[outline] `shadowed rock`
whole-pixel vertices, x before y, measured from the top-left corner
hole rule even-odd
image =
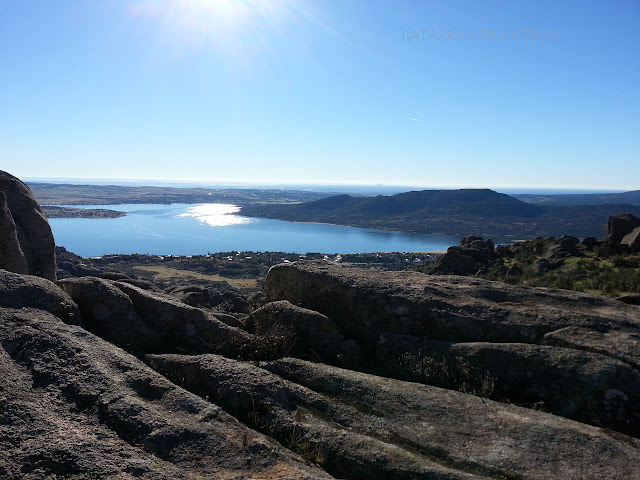
[[[628,295],[624,295],[620,297],[617,297],[616,300],[620,301],[627,304],[634,305],[640,305],[640,294],[632,294]]]
[[[269,303],[255,311],[248,319],[246,325],[249,330],[255,333],[267,331],[277,325],[291,329],[294,342],[289,353],[293,356],[315,360],[320,359],[327,361],[333,358],[338,352],[339,346],[343,339],[335,324],[323,314],[293,305],[287,301],[279,301]]]
[[[0,309],[0,410],[2,414],[0,425],[0,477],[7,480],[69,478],[80,480],[141,478],[150,480],[269,479],[319,479],[331,477],[257,432],[246,427],[214,405],[177,387],[130,355],[79,327],[66,325],[49,313],[33,310]]]
[[[636,227],[633,231],[626,235],[621,241],[621,243],[629,247],[632,252],[640,251],[640,227]]]
[[[455,343],[428,341],[422,342],[415,337],[384,335],[385,341],[378,350],[380,360],[394,362],[401,374],[405,370],[405,378],[445,387],[469,391],[477,390],[492,397],[523,405],[538,405],[548,412],[583,422],[637,436],[640,432],[640,371],[625,363],[597,353],[558,347],[513,343]],[[481,381],[490,382],[486,387]]]
[[[449,388],[471,391],[482,387],[483,375],[487,372],[496,389],[494,397],[529,404],[542,402],[554,413],[635,435],[640,425],[640,318],[639,307],[613,300],[576,292],[511,286],[506,284],[465,277],[430,276],[407,272],[383,272],[321,262],[301,262],[275,266],[269,272],[266,285],[269,300],[284,299],[304,307],[319,311],[332,318],[344,337],[360,342],[370,361],[359,368],[398,378],[408,378]],[[455,380],[429,375],[422,379],[403,375],[404,355],[423,348],[411,366],[421,370],[424,357],[440,355],[434,341],[449,342],[450,357],[463,359],[473,368]],[[390,338],[399,341],[395,350],[389,348]]]
[[[20,309],[25,308],[42,310],[51,313],[66,323],[84,326],[78,307],[71,297],[64,292],[55,284],[43,278],[29,275],[21,275],[0,269],[0,307]]]
[[[176,297],[188,305],[196,307],[210,304],[210,291],[206,288],[198,286],[175,286],[167,288],[166,292]]]
[[[16,226],[11,213],[6,202],[6,197],[4,192],[0,191],[0,268],[13,272],[27,274],[28,270],[27,262],[18,240]]]
[[[251,336],[245,331],[228,325],[216,318],[214,314],[202,309],[189,306],[178,300],[166,294],[147,291],[124,282],[113,282],[115,286],[129,297],[135,309],[146,324],[164,338],[165,344],[171,347],[171,351],[175,351],[187,353],[208,353],[212,352],[236,356],[246,344],[250,343]]]
[[[11,231],[11,226],[3,207],[0,216],[4,217],[4,226],[9,228],[6,233],[10,236],[16,235],[27,266],[27,272],[20,272],[42,277],[52,281],[56,281],[56,269],[54,249],[54,241],[50,226],[46,218],[32,194],[28,186],[15,177],[3,171],[0,171],[0,192],[4,193],[6,201],[6,206],[10,212],[15,226],[15,233]],[[5,231],[0,231],[1,236],[5,236]],[[4,252],[0,251],[0,256],[5,256]]]
[[[640,440],[620,434],[611,435],[603,430],[540,412],[494,402],[458,392],[411,383],[388,379],[294,359],[284,359],[264,364],[263,368],[213,355],[191,356],[169,355],[150,355],[145,358],[151,366],[187,388],[212,400],[233,415],[272,434],[282,443],[303,452],[336,477],[354,479],[420,479],[507,478],[530,479],[569,478],[597,479],[612,478],[634,478],[640,457]]]
[[[492,239],[485,240],[481,237],[477,236],[467,236],[462,239],[460,246],[455,246],[449,247],[446,254],[439,259],[437,264],[432,271],[433,274],[442,274],[469,275],[474,274],[482,268],[486,268],[496,259],[496,255]]]
[[[93,277],[81,277],[83,278],[66,279],[59,282],[61,286],[74,300],[82,311],[82,315],[88,330],[106,340],[130,352],[166,352],[171,343],[146,324],[136,310],[128,296],[107,280]]]
[[[572,326],[550,332],[545,335],[544,342],[548,344],[603,354],[623,361],[640,370],[640,342],[637,328],[617,328],[613,326],[603,326],[597,329],[593,329],[577,326]],[[638,306],[630,306],[630,308],[635,309],[637,316]]]
[[[112,281],[91,277],[63,279],[60,284],[79,305],[86,320],[88,329],[94,333],[128,351],[144,353],[163,352],[203,353],[216,352],[237,356],[249,342],[251,336],[246,331],[228,325],[207,311],[186,305],[170,296],[145,290],[121,281]]]
[[[625,236],[632,232],[635,228],[640,227],[640,218],[628,213],[623,213],[611,216],[608,218],[608,229],[609,241],[612,243],[617,244],[621,242]]]

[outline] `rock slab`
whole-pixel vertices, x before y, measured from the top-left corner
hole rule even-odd
[[[90,331],[132,353],[157,353],[161,352],[202,353],[212,352],[236,355],[250,342],[250,336],[246,331],[229,325],[219,320],[209,311],[187,305],[171,296],[161,293],[149,291],[121,281],[113,281],[92,277],[66,278],[59,282],[63,289],[73,298],[80,308]]]
[[[636,479],[640,460],[640,440],[529,409],[499,403],[458,392],[365,374],[296,359],[282,359],[257,366],[216,356],[148,355],[145,360],[155,369],[202,396],[207,397],[238,418],[268,432],[281,442],[303,452],[335,477],[350,479],[495,479],[546,480],[550,478],[583,479]]]
[[[71,478],[79,480],[112,479],[184,480],[225,479],[323,479],[331,476],[259,433],[246,427],[215,405],[178,387],[131,355],[77,326],[63,324],[60,319],[43,310],[0,308],[0,449],[0,478],[8,480]]]
[[[413,335],[422,339],[456,342],[496,342],[503,343],[560,344],[586,350],[597,351],[640,368],[640,317],[638,308],[615,300],[572,291],[520,287],[469,277],[430,275],[411,272],[388,272],[318,261],[276,265],[271,268],[266,279],[267,301],[286,300],[296,305],[323,313],[333,321],[346,339],[355,339],[366,348],[374,349],[381,334],[387,332]],[[606,347],[595,345],[594,337],[609,337]],[[572,335],[564,334],[570,328]]]

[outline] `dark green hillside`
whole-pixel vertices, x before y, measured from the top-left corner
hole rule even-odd
[[[504,194],[500,194],[488,189],[462,189],[460,190],[432,190],[416,191],[395,195],[391,197],[379,196],[372,198],[361,199],[359,206],[364,211],[394,214],[404,214],[423,210],[430,212],[470,213],[485,216],[501,216],[505,215],[528,216],[534,216],[540,214],[543,210],[536,206],[528,204]]]
[[[391,215],[407,215],[421,211],[434,213],[469,214],[488,216],[499,216],[508,215],[528,217],[538,215],[544,212],[543,208],[526,203],[504,194],[500,194],[488,189],[476,190],[468,189],[464,190],[435,190],[415,191],[389,196],[382,196],[355,198],[348,195],[339,195],[300,204],[280,205],[272,205],[268,207],[244,207],[243,214],[254,216],[266,216],[275,215],[279,218],[309,216],[313,215],[344,216],[354,215],[360,217],[370,215],[380,216]],[[311,217],[299,221],[314,221]]]
[[[623,212],[640,215],[640,206],[628,205],[577,205],[543,206],[527,203],[506,194],[500,194],[488,189],[465,189],[461,190],[434,190],[416,191],[387,196],[356,198],[346,195],[335,196],[299,204],[277,205],[252,205],[244,207],[241,212],[245,216],[281,219],[289,221],[326,223],[418,233],[440,233],[456,235],[481,235],[501,239],[569,234],[581,237],[591,236],[602,237],[604,233],[604,223],[609,216]]]

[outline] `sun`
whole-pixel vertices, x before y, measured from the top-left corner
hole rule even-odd
[[[175,20],[181,21],[191,25],[195,24],[204,25],[208,23],[212,26],[220,26],[222,23],[228,27],[232,27],[236,26],[238,22],[243,23],[248,21],[257,16],[262,15],[264,11],[264,6],[269,2],[257,0],[174,0],[169,2],[170,13]]]
[[[233,43],[233,37],[250,36],[262,38],[284,27],[293,17],[297,9],[294,5],[294,0],[139,0],[130,11],[138,17],[152,18],[159,23],[158,28],[171,35],[178,42],[209,44],[213,47]]]

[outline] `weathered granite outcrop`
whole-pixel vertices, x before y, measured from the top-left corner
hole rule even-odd
[[[577,292],[539,288],[520,287],[470,277],[430,275],[408,272],[389,272],[370,270],[318,261],[276,265],[270,269],[266,282],[268,301],[283,300],[323,313],[335,323],[345,337],[357,340],[372,349],[383,332],[408,334],[423,338],[460,342],[474,341],[533,343],[552,343],[551,337],[569,328],[577,329],[572,340],[587,350],[586,337],[596,333],[600,336],[614,332],[620,343],[607,349],[608,356],[637,365],[640,357],[640,342],[631,339],[640,332],[639,308],[605,298]]]
[[[486,268],[496,259],[496,255],[492,239],[485,240],[481,237],[477,236],[467,236],[462,239],[460,246],[455,246],[449,247],[446,254],[441,257],[431,273],[436,274],[472,275],[482,268]]]
[[[217,319],[210,311],[189,306],[168,295],[145,290],[121,281],[112,281],[91,277],[65,279],[59,282],[62,287],[78,304],[83,314],[89,330],[128,351],[149,353],[158,352],[206,353],[213,352],[237,356],[250,341],[250,335],[246,332]]]
[[[186,480],[211,479],[318,479],[331,477],[321,470],[259,433],[244,426],[217,406],[178,387],[127,353],[77,326],[67,325],[44,310],[0,308],[0,447],[0,478],[8,480],[71,478],[79,480],[112,479]]]
[[[608,220],[608,239],[612,244],[620,244],[624,237],[632,232],[635,228],[640,227],[640,218],[628,213],[621,213],[621,214],[610,216]]]
[[[368,370],[403,379],[402,370],[390,368],[388,338],[401,338],[400,346],[395,353],[398,357],[416,347],[424,349],[416,361],[443,351],[434,344],[445,341],[455,345],[449,347],[454,357],[466,358],[475,368],[473,375],[488,372],[498,388],[499,398],[530,403],[542,400],[553,413],[631,433],[639,430],[640,420],[637,415],[640,398],[640,311],[637,306],[623,304],[615,300],[569,291],[519,287],[469,277],[426,275],[408,272],[384,272],[322,262],[301,262],[275,266],[269,272],[266,284],[268,300],[285,299],[295,304],[321,312],[332,320],[346,339],[356,341],[369,356]],[[504,359],[505,370],[499,365],[481,361],[484,357],[472,349],[479,348],[489,356]]]
[[[405,378],[454,389],[481,393],[495,399],[540,408],[553,414],[637,436],[640,431],[640,371],[623,362],[598,353],[553,346],[516,343],[489,343],[485,342],[459,343],[425,341],[404,335],[382,334],[378,350],[379,361],[392,363]]]
[[[544,252],[541,257],[536,260],[533,264],[533,269],[536,274],[539,275],[549,271],[557,269],[562,266],[567,259],[585,256],[582,250],[587,250],[587,247],[581,244],[578,238],[570,236],[564,236],[558,239],[551,239]]]
[[[165,290],[165,292],[170,294],[188,305],[196,307],[210,304],[210,289],[194,285],[189,286],[172,286]]]
[[[48,222],[40,207],[33,196],[28,186],[12,175],[0,170],[0,239],[0,268],[8,269],[17,273],[26,273],[56,281],[56,268],[53,236]]]
[[[566,478],[599,479],[610,478],[631,479],[637,477],[637,466],[640,461],[640,440],[582,424],[541,412],[496,402],[449,390],[379,377],[295,359],[283,359],[257,366],[216,356],[148,355],[145,360],[154,368],[189,389],[221,406],[224,410],[251,425],[268,432],[282,443],[314,460],[331,474],[339,478],[356,479],[380,478],[387,479],[470,479],[474,478],[533,479]]]

